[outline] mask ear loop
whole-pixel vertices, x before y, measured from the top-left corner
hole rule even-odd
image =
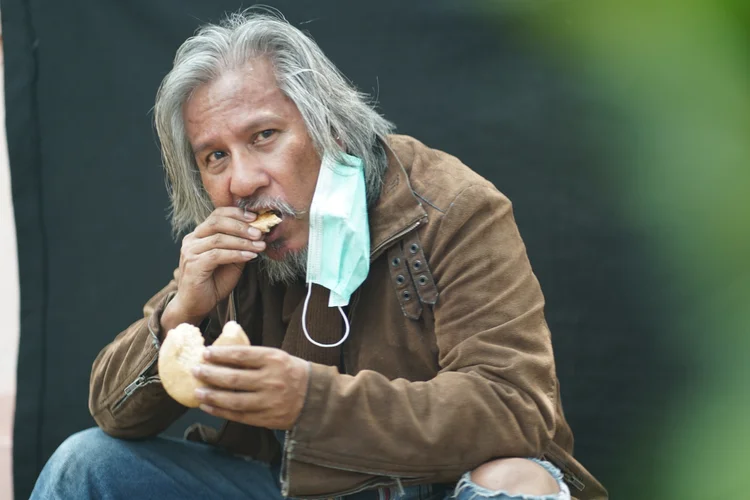
[[[340,306],[337,307],[345,323],[345,332],[342,338],[338,342],[331,344],[323,344],[318,342],[311,338],[306,326],[306,316],[308,305],[311,295],[312,287],[312,283],[309,283],[307,295],[303,307],[302,325],[304,333],[309,342],[317,346],[325,348],[332,348],[343,344],[348,337],[350,332],[350,326],[348,318]]]

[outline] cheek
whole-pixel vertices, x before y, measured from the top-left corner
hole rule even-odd
[[[233,204],[233,199],[229,189],[229,179],[224,176],[211,176],[201,173],[201,181],[204,188],[215,207],[228,206]]]
[[[320,167],[320,159],[312,144],[309,140],[302,139],[290,145],[279,158],[279,172],[284,172],[276,180],[282,185],[290,203],[298,209],[307,210],[312,200]]]

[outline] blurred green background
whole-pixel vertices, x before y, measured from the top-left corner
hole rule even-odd
[[[659,340],[684,369],[681,387],[662,396],[661,420],[632,423],[644,432],[623,453],[628,459],[616,483],[607,485],[620,498],[698,499],[750,498],[749,450],[750,446],[750,183],[750,2],[743,0],[685,0],[609,2],[598,0],[525,2],[478,1],[475,8],[492,16],[516,15],[525,27],[517,36],[558,64],[584,77],[623,118],[624,125],[607,145],[609,161],[596,173],[603,184],[617,187],[617,205],[623,218],[645,234],[644,244],[667,278],[674,280],[667,327]]]

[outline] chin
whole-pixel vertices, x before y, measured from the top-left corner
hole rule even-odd
[[[277,238],[275,241],[267,243],[267,248],[264,253],[269,259],[276,261],[282,261],[289,257],[290,255],[298,253],[305,248],[298,248],[290,243],[288,239],[284,238]]]
[[[273,247],[269,246],[267,250],[260,254],[260,265],[272,284],[279,283],[289,284],[300,279],[304,279],[306,272],[307,255],[306,248],[294,250],[284,247],[276,247],[276,241]]]
[[[269,259],[275,261],[282,261],[290,251],[283,246],[279,246],[273,245],[275,246],[268,245],[266,250],[262,253]]]

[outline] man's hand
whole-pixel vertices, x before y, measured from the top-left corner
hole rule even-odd
[[[183,322],[198,325],[203,320],[219,301],[227,297],[239,280],[246,262],[256,258],[259,251],[265,250],[265,242],[260,240],[262,232],[248,225],[257,218],[255,213],[246,212],[236,207],[219,207],[192,232],[184,237],[181,248],[177,294],[166,307],[161,319],[162,330],[166,332]]]
[[[272,429],[287,430],[294,426],[302,410],[308,389],[309,365],[307,361],[290,355],[279,349],[249,346],[222,346],[207,348],[205,359],[209,362],[194,369],[193,375],[211,387],[196,390],[196,396],[202,403],[200,408],[211,415],[245,424]]]

